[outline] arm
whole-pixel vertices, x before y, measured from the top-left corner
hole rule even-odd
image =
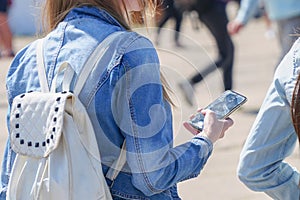
[[[238,12],[237,17],[232,21],[228,23],[228,32],[231,34],[235,34],[239,32],[241,28],[243,28],[247,23],[253,16],[259,5],[259,0],[242,0]]]
[[[298,186],[299,182],[299,174],[297,170],[283,160],[291,154],[297,141],[297,137],[291,120],[290,105],[291,96],[295,83],[295,79],[298,74],[295,69],[298,67],[293,65],[293,55],[289,54],[283,61],[276,71],[274,79],[269,89],[265,99],[250,132],[241,154],[238,169],[238,175],[241,181],[245,183],[249,188],[255,191],[263,191],[274,199],[284,199],[286,200],[299,199],[300,191]]]
[[[135,187],[142,191],[146,195],[150,196],[154,194],[162,192],[180,181],[194,177],[198,175],[210,156],[213,148],[212,143],[207,137],[200,135],[195,136],[192,140],[176,147],[173,147],[172,115],[170,105],[164,100],[160,77],[160,72],[158,60],[155,50],[150,43],[143,43],[131,48],[124,56],[123,61],[123,72],[119,81],[116,87],[117,92],[113,101],[119,107],[116,110],[117,122],[122,132],[126,139],[127,149],[127,162],[131,170],[132,176],[132,181]],[[143,49],[139,48],[143,45]]]

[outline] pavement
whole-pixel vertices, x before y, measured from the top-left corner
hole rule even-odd
[[[266,28],[265,22],[261,19],[252,21],[237,35],[233,36],[235,47],[234,84],[234,90],[243,94],[248,97],[247,103],[240,109],[231,116],[235,123],[233,127],[227,131],[226,136],[215,144],[213,154],[198,177],[178,184],[179,192],[184,200],[195,200],[199,199],[214,200],[266,200],[271,199],[264,194],[249,190],[237,179],[236,170],[240,152],[268,88],[272,79],[275,67],[278,61],[279,51],[279,47],[276,39],[268,38],[265,36]],[[202,69],[216,57],[216,46],[212,37],[204,25],[199,23],[200,30],[193,30],[191,20],[185,17],[181,34],[182,49],[177,47],[173,44],[173,23],[170,21],[160,35],[160,42],[157,48],[161,62],[163,72],[168,80],[173,91],[172,98],[177,106],[174,109],[174,136],[176,145],[182,143],[191,139],[191,134],[183,128],[182,122],[188,119],[190,115],[196,111],[198,107],[205,107],[208,103],[216,98],[222,91],[222,79],[221,72],[217,70],[211,74],[195,87],[195,94],[196,104],[190,107],[185,101],[178,87],[178,83],[185,80],[192,75]],[[0,116],[0,155],[2,154],[5,144],[7,136],[6,121],[7,104],[5,88],[5,78],[11,59],[2,59],[0,61]],[[14,36],[14,49],[19,50],[27,44],[35,39],[35,37],[22,37]],[[286,161],[299,168],[300,166],[299,157],[299,151],[297,149]],[[135,29],[145,35],[151,39],[155,39],[154,29],[149,28],[145,31],[144,29]]]

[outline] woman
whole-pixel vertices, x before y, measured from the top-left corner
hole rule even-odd
[[[175,20],[175,24],[174,31],[175,29],[174,36],[174,41],[176,46],[178,47],[182,47],[182,45],[179,41],[179,39],[181,28],[183,18],[183,14],[184,10],[181,9],[176,6],[174,0],[163,0],[161,3],[162,16],[161,17],[157,24],[157,31],[156,40],[156,44],[159,45],[159,37],[161,30],[168,20],[174,18]]]
[[[297,139],[297,133],[299,136],[299,121],[299,94],[300,50],[300,39],[298,39],[278,67],[275,73],[273,81],[269,89],[241,153],[238,169],[238,175],[241,181],[245,183],[251,190],[264,192],[273,199],[279,199],[290,200],[299,199],[300,195],[299,181],[300,175],[298,171],[289,164],[283,161],[287,157],[293,152]]]
[[[283,57],[287,54],[291,47],[298,38],[291,35],[296,34],[300,25],[300,1],[296,0],[291,0],[287,1],[283,0],[275,0],[271,1],[265,0],[242,0],[237,15],[233,20],[229,22],[228,27],[228,31],[233,35],[239,33],[255,15],[257,9],[258,9],[262,4],[265,10],[265,16],[268,24],[268,20],[275,24],[276,28],[276,34],[280,47],[280,54],[278,60],[281,61]]]
[[[194,96],[194,87],[205,79],[205,78],[218,69],[222,69],[223,87],[224,91],[233,89],[233,78],[234,56],[234,45],[230,35],[227,30],[228,17],[227,13],[226,8],[228,1],[226,0],[202,0],[197,2],[193,8],[198,14],[200,20],[206,26],[216,42],[218,55],[214,62],[210,63],[198,72],[189,77],[188,82],[181,82],[179,86],[188,104],[192,106],[195,102]]]
[[[117,158],[125,138],[126,140],[126,163],[114,182],[107,181],[114,199],[179,199],[176,187],[177,182],[197,176],[211,154],[214,142],[225,134],[224,133],[233,123],[231,119],[217,120],[214,113],[207,111],[201,111],[206,114],[205,129],[188,142],[173,148],[172,118],[170,102],[164,86],[161,82],[158,57],[154,48],[149,40],[131,31],[129,27],[131,11],[146,12],[145,8],[151,8],[153,1],[122,0],[47,0],[45,9],[50,31],[44,40],[44,57],[49,86],[51,86],[53,77],[61,63],[65,61],[69,62],[77,75],[82,70],[81,68],[96,46],[112,33],[119,31],[123,33],[116,39],[118,44],[115,48],[109,47],[106,59],[111,59],[109,66],[97,66],[88,79],[79,97],[86,107],[94,127],[99,148],[101,154],[103,171],[105,175],[113,162]],[[7,84],[8,100],[10,105],[15,96],[26,91],[39,90],[40,87],[37,74],[35,52],[37,43],[33,42],[18,53],[9,70],[7,77]],[[8,141],[3,164],[1,197],[5,199],[5,193],[13,160],[15,154],[10,149]]]

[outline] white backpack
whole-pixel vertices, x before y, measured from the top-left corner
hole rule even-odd
[[[55,92],[56,88],[57,74],[54,79],[50,91],[46,79],[42,50],[42,40],[38,41],[37,54],[38,69],[42,92],[34,92],[22,94],[14,98],[11,109],[10,122],[10,137],[11,147],[17,154],[12,170],[7,193],[7,199],[12,200],[86,200],[97,200],[99,199],[108,200],[112,199],[110,192],[102,171],[100,156],[94,130],[86,109],[80,101],[78,96],[91,70],[96,66],[98,61],[104,53],[104,50],[115,37],[121,33],[109,35],[96,49],[86,63],[82,71],[78,77],[73,93],[69,92],[74,72],[68,63],[64,63],[57,72],[64,75],[62,88],[64,92]],[[125,162],[124,151],[121,151],[120,157],[111,168],[109,172],[111,180],[115,178]]]

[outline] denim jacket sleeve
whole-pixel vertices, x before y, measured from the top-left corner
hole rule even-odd
[[[160,68],[157,54],[151,43],[143,37],[132,44],[124,55],[121,65],[119,79],[116,84],[115,88],[115,92],[112,99],[114,117],[123,134],[126,139],[127,151],[127,162],[130,168],[132,175],[132,182],[134,186],[148,196],[162,192],[182,180],[197,176],[211,154],[212,148],[212,144],[206,139],[201,137],[192,139],[191,141],[176,147],[173,147],[172,117],[170,104],[164,100],[162,85],[160,78]]]
[[[291,118],[290,107],[293,91],[300,67],[300,44],[298,39],[294,46],[281,63],[276,71],[273,81],[269,89],[248,137],[241,154],[238,169],[238,173],[240,180],[246,184],[252,190],[264,192],[274,199],[283,199],[288,200],[299,199],[300,190],[298,186],[299,182],[299,172],[289,164],[284,162],[284,159],[292,153],[297,141],[297,136],[294,129]]]

